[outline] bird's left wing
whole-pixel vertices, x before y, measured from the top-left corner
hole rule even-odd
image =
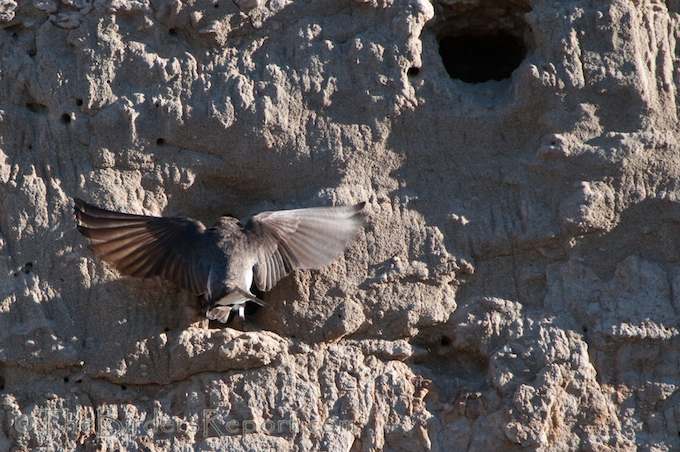
[[[329,264],[342,253],[351,244],[361,223],[359,212],[363,209],[365,202],[352,206],[300,209],[259,213],[243,226],[249,242],[257,257],[254,269],[254,281],[260,290],[268,291],[282,278],[294,269],[316,269]]]
[[[206,291],[210,265],[199,255],[200,244],[214,240],[201,222],[192,219],[145,216],[113,212],[90,205],[79,199],[74,199],[74,212],[79,223],[77,228],[90,242],[88,246],[101,259],[110,263],[123,274],[138,277],[146,277],[159,276],[175,283],[199,296]]]

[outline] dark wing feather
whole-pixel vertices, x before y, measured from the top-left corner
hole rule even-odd
[[[258,288],[263,291],[268,291],[282,278],[294,269],[316,269],[329,264],[342,253],[351,244],[361,223],[359,213],[366,203],[362,203],[353,206],[303,209],[260,213],[247,222],[244,227],[249,241],[257,256],[254,271],[254,279]]]
[[[117,270],[126,275],[141,277],[161,276],[198,295],[206,291],[210,266],[199,254],[200,245],[208,242],[213,239],[207,232],[205,226],[197,220],[178,218],[165,218],[127,214],[109,211],[90,205],[79,199],[74,199],[74,212],[79,223],[78,230],[91,241],[88,246],[101,259],[112,264]]]

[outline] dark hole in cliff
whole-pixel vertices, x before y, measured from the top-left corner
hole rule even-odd
[[[69,114],[67,113],[65,113],[61,115],[61,122],[64,124],[68,124],[71,122],[71,118]]]
[[[450,77],[468,83],[481,83],[493,80],[498,81],[510,78],[514,70],[518,68],[529,52],[531,41],[531,29],[524,17],[531,9],[527,3],[515,1],[499,1],[483,0],[474,6],[464,3],[457,3],[444,7],[432,28],[436,36],[443,65]]]
[[[0,391],[4,390],[5,386],[5,381],[3,377],[1,375],[0,378]]]
[[[33,265],[33,263],[32,262],[28,262],[22,267],[22,271],[26,274],[30,273],[32,269]]]
[[[216,3],[212,6],[215,8],[219,8],[219,4],[217,3]]]
[[[412,67],[407,70],[407,75],[410,77],[415,77],[419,75],[421,70],[419,67]]]
[[[176,36],[178,33],[176,28],[170,28],[168,31],[169,35],[172,36]]]
[[[162,138],[158,138],[156,144],[159,146],[163,146],[165,144],[165,140]]]
[[[467,83],[480,83],[492,80],[500,81],[511,77],[513,71],[520,65],[526,54],[526,49],[521,40],[514,36],[505,33],[493,35],[479,36],[469,35],[444,37],[439,41],[441,57],[449,76]]]
[[[256,303],[251,301],[247,301],[245,307],[245,312],[246,318],[249,316],[253,315],[259,310],[260,306]],[[252,292],[261,299],[263,298],[263,293],[259,291],[258,290],[259,294],[251,290],[251,292]]]
[[[69,382],[69,378],[68,377],[64,377],[63,381],[65,382],[63,383],[67,383]]]
[[[124,385],[121,385],[121,389],[124,391],[128,388]]]
[[[450,345],[452,341],[451,340],[450,338],[446,336],[442,336],[441,340],[440,342],[442,346],[446,346]]]
[[[46,113],[48,109],[46,106],[38,103],[32,102],[27,102],[26,104],[26,108],[30,111],[34,113]]]
[[[83,104],[83,100],[79,98],[77,99],[76,100],[76,105],[78,106],[82,106]]]

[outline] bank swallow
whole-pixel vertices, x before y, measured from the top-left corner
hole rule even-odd
[[[228,216],[221,216],[211,228],[207,228],[199,221],[187,218],[157,217],[122,213],[106,210],[90,205],[79,199],[74,199],[74,209],[79,231],[89,239],[89,248],[102,260],[108,262],[122,274],[143,278],[159,276],[197,295],[202,295],[202,308],[207,318],[226,323],[232,310],[243,320],[245,315],[244,305],[249,300],[262,305],[263,301],[250,292],[253,283],[263,292],[269,291],[281,279],[294,269],[315,269],[328,265],[351,244],[361,223],[359,213],[366,203],[351,206],[311,208],[265,212],[258,214],[243,222]]]

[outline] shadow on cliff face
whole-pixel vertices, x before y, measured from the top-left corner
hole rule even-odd
[[[447,323],[423,330],[412,342],[428,349],[428,354],[416,361],[417,365],[425,366],[448,397],[446,382],[459,389],[474,381],[479,382],[472,388],[485,392],[488,388],[481,381],[492,381],[495,390],[512,392],[522,382],[529,383],[547,362],[561,363],[562,358],[550,351],[556,341],[571,342],[570,349],[579,344],[581,354],[588,354],[588,366],[593,364],[599,384],[638,386],[645,380],[647,386],[640,393],[638,402],[643,410],[650,410],[651,393],[670,378],[677,378],[677,370],[669,368],[665,358],[677,352],[678,299],[677,295],[680,282],[680,249],[676,239],[680,234],[680,203],[660,199],[648,199],[628,207],[621,215],[615,227],[609,231],[591,231],[576,238],[577,242],[562,259],[540,261],[529,256],[516,256],[515,266],[521,266],[524,259],[532,262],[541,278],[541,290],[536,292],[537,301],[533,303],[516,293],[493,299],[493,285],[468,284],[457,293],[458,308]],[[481,277],[496,279],[498,273],[482,269]],[[521,286],[522,282],[514,273],[505,282]],[[502,375],[507,367],[511,370],[507,386]]]
[[[548,247],[557,247],[554,235],[560,230],[552,214],[543,215],[550,207],[536,204],[527,221],[520,213],[524,195],[521,184],[530,184],[520,160],[534,152],[538,144],[535,124],[541,109],[529,109],[528,114],[516,115],[517,101],[513,96],[519,79],[512,75],[532,46],[524,41],[529,32],[522,27],[509,31],[498,31],[485,35],[477,30],[450,28],[466,21],[452,21],[452,26],[444,22],[423,33],[423,66],[410,80],[423,100],[414,110],[404,112],[396,119],[387,145],[403,158],[403,165],[390,174],[400,185],[391,195],[401,209],[414,211],[421,216],[425,227],[440,234],[446,252],[457,259],[470,261],[475,270],[473,275],[458,277],[454,281],[457,309],[467,313],[481,296],[515,300],[522,294],[536,305],[542,302],[541,293],[545,293],[545,279],[527,269],[523,284],[517,284],[517,259],[531,261],[539,252],[517,249],[518,240],[537,241]],[[428,351],[413,364],[429,369],[424,373],[433,375],[445,399],[451,399],[464,387],[487,390],[485,382],[489,370],[491,355],[461,338],[459,324],[465,319],[451,311],[444,322],[425,326],[411,341]],[[500,36],[511,37],[515,45],[514,61],[501,61],[498,66],[491,65],[489,53],[480,51]],[[428,261],[429,256],[408,255],[409,259]],[[461,46],[467,46],[467,50],[479,46],[479,51],[463,52]],[[546,237],[546,229],[554,231],[553,237]],[[531,192],[532,201],[539,196]],[[483,23],[483,14],[476,18]]]
[[[663,201],[644,201],[623,211],[616,227],[606,233],[615,220],[615,203],[604,190],[595,194],[602,197],[602,205],[591,206],[580,196],[592,185],[621,176],[624,167],[616,154],[628,152],[617,145],[601,145],[609,137],[595,130],[579,152],[549,153],[560,148],[558,138],[546,144],[546,137],[572,133],[576,124],[596,124],[580,106],[565,104],[562,112],[556,114],[553,93],[532,91],[532,87],[522,86],[522,71],[532,63],[531,45],[525,60],[509,79],[472,84],[450,78],[451,70],[436,52],[437,36],[433,31],[423,34],[423,66],[411,79],[421,103],[413,110],[404,112],[396,119],[387,145],[403,158],[402,166],[390,174],[400,185],[392,194],[402,209],[418,212],[427,227],[440,230],[448,254],[471,260],[476,273],[464,280],[456,292],[457,309],[445,323],[423,328],[412,342],[430,351],[420,362],[435,374],[463,379],[475,374],[471,381],[484,381],[494,354],[503,347],[505,339],[525,348],[537,331],[528,332],[530,324],[543,322],[545,318],[563,315],[545,302],[555,289],[550,270],[576,257],[601,278],[612,278],[618,267],[620,276],[646,268],[633,260],[620,265],[630,255],[661,264],[676,263],[680,257],[680,249],[671,239],[680,233],[677,205]],[[591,337],[594,328],[585,321],[568,316],[560,317],[560,328],[575,333],[574,344],[586,341],[577,337],[587,331]],[[479,333],[483,325],[491,324],[500,316],[500,330],[488,334],[494,338],[483,346],[470,345],[480,340]],[[625,127],[635,127],[641,113],[632,105],[625,113]],[[580,214],[589,209],[599,212],[601,223],[581,221]],[[541,314],[533,318],[521,311],[532,309]],[[586,312],[590,306],[581,304],[577,309]],[[439,52],[444,47],[439,39]]]
[[[663,265],[677,265],[680,261],[680,243],[677,239],[680,235],[680,203],[661,199],[646,199],[631,206],[621,213],[618,223],[610,232],[586,235],[574,250],[576,255],[601,278],[606,279],[611,278],[616,266],[629,256],[634,255],[648,261]]]
[[[571,327],[588,345],[589,361],[596,370],[598,383],[630,391],[634,396],[631,402],[642,413],[663,412],[669,407],[677,405],[673,398],[660,394],[668,381],[677,380],[679,374],[677,366],[669,365],[678,352],[678,327],[680,320],[680,247],[677,239],[680,235],[680,203],[663,199],[645,199],[626,208],[611,231],[588,234],[580,238],[568,261],[553,264],[547,268],[546,275],[549,290],[545,300],[546,310],[566,320]]]
[[[536,98],[536,105],[526,106],[519,116],[518,86],[521,82],[520,73],[531,60],[535,46],[531,28],[524,16],[532,9],[522,2],[499,3],[482,1],[474,5],[443,5],[434,20],[422,31],[422,66],[408,79],[420,100],[415,109],[406,111],[396,118],[388,144],[397,154],[404,157],[404,164],[390,175],[399,182],[399,188],[394,194],[407,208],[416,210],[424,217],[427,225],[439,228],[444,235],[447,248],[450,253],[479,258],[508,255],[521,219],[517,217],[522,195],[519,185],[523,176],[519,160],[537,147],[537,119],[548,106]]]

